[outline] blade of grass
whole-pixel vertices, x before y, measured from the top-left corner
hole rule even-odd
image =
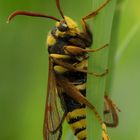
[[[110,38],[111,32],[112,23],[114,12],[116,0],[111,0],[107,6],[100,11],[98,15],[94,18],[93,18],[91,26],[92,27],[93,37],[93,44],[92,49],[98,48],[110,42]],[[107,76],[101,77],[97,77],[99,78],[89,75],[88,74],[87,89],[87,97],[90,102],[96,107],[98,111],[102,118],[103,108],[103,101],[105,89],[105,77]],[[98,52],[90,54],[89,62],[89,66],[88,70],[100,73],[104,72],[107,67],[108,55],[109,48],[110,47],[113,47],[111,46],[108,47]],[[87,109],[87,139],[90,140],[100,140],[102,139],[101,134],[101,127],[97,119],[93,113],[90,109]],[[93,0],[93,8],[94,10],[98,8],[105,0]]]
[[[109,74],[107,75],[106,82],[105,91],[105,95],[111,96],[112,92],[113,79],[115,70],[115,65],[116,67],[115,60],[116,55],[118,44],[118,36],[119,30],[120,14],[122,5],[124,0],[118,0],[116,6],[116,10],[114,16],[112,28],[111,39],[110,46],[111,46],[109,50],[108,58],[108,62]]]

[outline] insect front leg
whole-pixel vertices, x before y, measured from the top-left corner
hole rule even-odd
[[[96,16],[100,10],[102,10],[110,1],[111,0],[106,0],[104,3],[99,6],[99,8],[85,16],[86,17],[83,17],[81,22],[83,27],[83,30],[86,32],[88,28],[86,22],[86,20]]]

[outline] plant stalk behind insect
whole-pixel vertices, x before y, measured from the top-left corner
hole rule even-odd
[[[105,115],[109,113],[111,114],[113,122],[105,121],[101,118],[99,114],[94,105],[89,102],[86,97],[86,86],[87,74],[90,74],[99,77],[105,76],[108,72],[108,68],[102,73],[95,73],[87,71],[88,63],[87,61],[89,56],[88,53],[95,52],[99,51],[108,46],[108,43],[99,48],[95,50],[90,49],[92,42],[92,34],[86,22],[89,19],[97,15],[97,13],[101,10],[108,4],[110,0],[106,0],[97,10],[90,13],[86,16],[82,18],[81,22],[83,29],[81,32],[78,26],[74,20],[69,17],[64,15],[61,9],[59,0],[56,0],[56,5],[62,18],[61,20],[55,17],[37,13],[22,11],[17,11],[13,13],[9,16],[8,21],[12,20],[16,15],[22,15],[48,18],[57,21],[53,29],[49,33],[47,39],[48,50],[49,56],[49,61],[48,88],[47,92],[46,106],[44,120],[43,132],[44,140],[60,140],[62,133],[62,125],[65,118],[71,127],[74,133],[78,140],[86,140],[87,135],[86,132],[86,115],[85,106],[89,107],[94,113],[98,121],[102,128],[102,138],[105,140],[109,140],[108,134],[106,130],[106,125],[110,127],[116,126],[118,123],[117,109],[108,97],[105,97],[105,108],[104,113]]]

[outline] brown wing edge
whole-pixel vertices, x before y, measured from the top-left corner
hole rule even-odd
[[[48,126],[49,121],[48,120],[48,113],[50,109],[49,108],[48,104],[49,96],[52,96],[48,94],[50,93],[49,90],[51,90],[52,87],[50,87],[50,82],[53,82],[55,80],[55,76],[53,68],[53,63],[49,57],[49,66],[48,79],[48,83],[47,94],[46,99],[45,110],[44,117],[43,132],[43,136],[44,140],[59,140],[61,139],[62,131],[62,124],[64,120],[66,115],[66,110],[63,115],[64,116],[62,116],[58,126],[53,130],[50,130]],[[57,137],[56,139],[55,134],[58,132],[59,133]],[[56,86],[55,84],[54,86]]]

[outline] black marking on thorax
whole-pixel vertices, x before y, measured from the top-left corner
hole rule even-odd
[[[56,39],[56,43],[52,46],[48,46],[48,51],[51,55],[51,53],[61,54],[65,54],[63,47],[69,45],[71,45],[83,48],[90,47],[92,43],[92,35],[90,31],[86,31],[88,32],[86,33],[85,34],[81,32],[81,36],[80,34],[78,34],[74,36],[67,34],[66,33],[63,37],[59,36],[56,36],[56,31],[58,30],[57,27],[54,27],[51,32],[52,36]]]
[[[64,76],[68,79],[69,79],[70,82],[74,83],[83,84],[81,83],[86,83],[87,79],[87,74],[86,73],[78,72],[73,72],[67,71],[69,72],[66,72],[62,75]]]

